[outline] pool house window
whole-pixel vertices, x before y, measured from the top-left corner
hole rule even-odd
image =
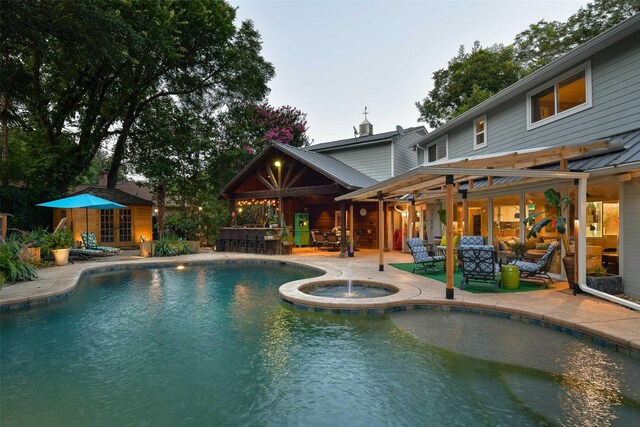
[[[540,86],[527,94],[528,130],[576,113],[592,106],[591,91],[591,72],[590,61],[563,74],[557,78]]]
[[[101,242],[109,243],[114,242],[114,234],[115,229],[114,214],[114,210],[111,209],[107,210],[100,210],[100,222]]]
[[[119,209],[119,242],[132,242],[132,214],[131,209]]]
[[[479,149],[487,146],[487,125],[486,114],[474,120],[473,127],[474,149]]]

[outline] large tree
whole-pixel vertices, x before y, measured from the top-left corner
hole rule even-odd
[[[525,74],[532,72],[610,28],[635,14],[640,13],[640,0],[596,0],[582,7],[565,22],[554,21],[550,22],[542,20],[529,26],[526,30],[517,35],[514,42],[514,50],[517,61],[522,65]]]
[[[128,1],[106,0],[50,0],[32,1],[8,0],[3,2],[2,35],[3,68],[6,63],[20,69],[26,77],[20,90],[25,96],[20,109],[32,135],[31,142],[43,156],[53,159],[50,166],[41,171],[62,194],[76,175],[85,169],[110,135],[116,138],[108,183],[114,186],[116,175],[123,158],[131,129],[136,120],[153,100],[165,97],[198,96],[217,106],[239,99],[260,101],[268,91],[266,83],[274,74],[273,67],[260,56],[260,38],[250,21],[234,26],[235,9],[222,0],[140,0]]]
[[[450,60],[447,68],[441,69],[433,73],[433,81],[434,87],[422,101],[415,103],[420,115],[418,120],[426,122],[430,127],[437,127],[459,115],[528,74],[547,64],[556,58],[633,15],[640,12],[640,0],[596,0],[579,10],[565,22],[552,21],[548,22],[543,20],[530,25],[527,29],[516,36],[513,44],[507,46],[497,45],[487,48],[482,48],[477,41],[470,53],[466,53],[462,46],[457,56]]]
[[[267,103],[235,105],[217,118],[218,132],[215,153],[207,165],[210,169],[211,187],[219,190],[247,165],[251,160],[272,142],[278,142],[298,147],[305,147],[309,145],[309,139],[306,133],[307,129],[306,114],[295,108],[290,106],[273,107]]]
[[[213,191],[208,189],[205,171],[205,164],[213,155],[212,129],[208,119],[200,114],[203,109],[201,105],[180,104],[171,98],[158,98],[149,104],[135,124],[126,154],[129,164],[135,173],[143,175],[155,194],[158,207],[158,230],[161,237],[164,231],[165,203],[167,197],[171,197],[185,210],[194,208],[202,204],[202,198]]]
[[[521,69],[513,60],[513,52],[511,46],[496,45],[489,47],[481,47],[477,41],[470,52],[466,52],[464,46],[460,47],[458,54],[450,60],[446,69],[441,69],[433,73],[434,88],[429,92],[428,96],[416,104],[420,114],[419,121],[427,122],[431,127],[437,127],[518,80],[520,76]]]

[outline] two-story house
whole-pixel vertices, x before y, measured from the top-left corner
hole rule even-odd
[[[416,170],[360,191],[357,195],[370,194],[374,191],[412,193],[422,218],[429,223],[428,238],[441,233],[438,211],[443,208],[443,194],[436,188],[421,188],[419,173],[428,174],[428,168],[444,167],[481,169],[472,179],[462,177],[455,185],[459,193],[452,213],[454,232],[458,234],[483,235],[499,249],[508,249],[504,244],[510,241],[525,241],[531,254],[541,251],[547,242],[561,238],[549,226],[537,240],[526,239],[531,224],[522,221],[531,214],[544,212],[547,208],[543,192],[550,187],[576,200],[575,185],[570,179],[553,182],[517,177],[490,177],[482,169],[504,168],[550,171],[560,170],[589,173],[586,201],[580,209],[586,210],[587,268],[602,266],[623,276],[625,293],[640,297],[640,162],[640,15],[636,15],[562,56],[424,136],[416,144],[419,165]],[[559,255],[551,270],[558,275],[563,274]],[[580,216],[578,211],[569,213],[570,225]]]

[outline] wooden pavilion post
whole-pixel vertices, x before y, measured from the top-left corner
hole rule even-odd
[[[424,215],[425,211],[423,209],[423,205],[419,205],[419,213],[420,211],[419,218],[419,237],[421,240],[425,240],[424,231]]]
[[[412,199],[410,208],[408,210],[408,219],[407,234],[407,238],[413,238],[415,229],[414,227],[415,221],[415,199]],[[414,196],[415,198],[415,193]]]
[[[355,241],[354,218],[353,213],[354,209],[353,206],[353,202],[350,201],[349,206],[349,222],[350,238],[349,242],[350,246],[350,250],[348,254],[352,258],[355,254]]]
[[[468,206],[467,191],[465,190],[461,190],[460,192],[462,196],[462,235],[468,235]]]
[[[454,179],[453,175],[446,175],[446,213],[447,217],[446,226],[446,239],[447,243],[446,248],[446,299],[454,299],[454,286],[453,282],[454,264],[453,237],[453,214],[454,210],[453,201],[453,183]]]
[[[380,191],[378,194],[378,235],[379,257],[379,271],[384,271],[384,211],[383,207],[384,205],[382,192]]]
[[[346,201],[342,200],[340,204],[341,222],[341,227],[340,250],[340,257],[347,257],[346,250],[346,231],[347,227],[346,222]]]

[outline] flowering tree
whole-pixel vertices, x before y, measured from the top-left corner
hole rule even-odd
[[[220,188],[228,182],[250,162],[253,157],[259,153],[272,142],[278,142],[297,147],[304,147],[309,145],[310,141],[306,134],[307,128],[306,114],[291,106],[284,106],[275,108],[266,103],[261,104],[237,105],[218,117],[219,133],[215,158],[210,164],[217,172],[209,174],[218,181],[211,184],[215,187]]]
[[[307,126],[306,115],[296,108],[289,106],[283,106],[275,109],[267,104],[263,104],[252,108],[252,120],[258,130],[259,134],[256,142],[260,145],[266,146],[271,142],[278,142],[298,147],[305,147],[309,145],[309,141],[306,135]]]

